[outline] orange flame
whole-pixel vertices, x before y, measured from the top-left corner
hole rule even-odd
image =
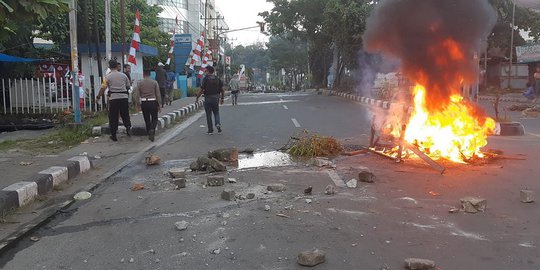
[[[495,121],[491,118],[479,115],[476,109],[469,103],[465,101],[461,95],[457,94],[450,96],[448,102],[441,102],[444,106],[436,111],[428,111],[426,104],[426,89],[421,84],[417,84],[414,88],[414,107],[407,125],[404,139],[410,143],[418,146],[420,150],[433,158],[445,158],[457,162],[463,162],[473,157],[483,157],[479,149],[487,144],[487,138],[488,134],[492,133],[495,127]],[[396,136],[396,130],[392,133]]]

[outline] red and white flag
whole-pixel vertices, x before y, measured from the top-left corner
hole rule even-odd
[[[136,51],[139,50],[140,36],[140,13],[138,9],[136,12],[136,17],[135,21],[134,32],[129,53],[128,62],[133,64],[136,65]]]
[[[196,47],[193,51],[193,54],[190,65],[190,69],[194,70],[196,68],[194,68],[197,63],[201,62],[202,52],[204,47],[205,37],[205,32],[203,32],[200,37],[197,41]]]
[[[170,63],[173,55],[174,47],[174,38],[176,29],[178,26],[178,17],[176,17],[176,25],[172,32],[173,32],[172,35],[170,42],[170,48],[168,53],[168,57],[166,63],[168,66]]]
[[[202,78],[203,75],[205,70],[208,65],[213,65],[212,58],[212,53],[211,49],[207,49],[207,50],[204,57],[201,67],[198,74],[198,78]]]

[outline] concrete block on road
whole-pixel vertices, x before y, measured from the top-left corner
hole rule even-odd
[[[285,187],[283,184],[271,184],[267,186],[267,190],[269,191],[276,192],[280,192],[285,191],[286,188]]]
[[[230,201],[234,201],[235,199],[235,191],[229,189],[225,189],[221,194],[221,198],[224,200]]]
[[[164,119],[160,117],[159,116],[158,121],[157,130],[164,129],[166,127],[166,123]]]
[[[487,206],[487,202],[485,199],[476,197],[466,197],[461,199],[461,201],[462,207],[465,212],[470,213],[484,212]]]
[[[100,126],[94,126],[92,129],[92,135],[95,136],[101,136],[102,134],[102,127]]]
[[[212,175],[207,177],[207,186],[223,186],[224,184],[224,176],[220,175]]]
[[[405,265],[406,269],[413,270],[433,270],[435,267],[435,262],[431,260],[415,258],[409,258],[405,259]]]
[[[0,213],[2,216],[4,215],[11,210],[20,206],[19,205],[18,193],[14,191],[10,191],[0,190]]]
[[[38,192],[39,195],[43,195],[53,190],[54,185],[53,180],[53,176],[50,174],[38,174],[33,177],[29,179],[37,184]]]
[[[176,178],[178,179],[174,179],[172,182],[176,187],[178,189],[187,187],[186,186],[186,179],[184,178]]]
[[[6,192],[12,191],[17,193],[18,201],[18,207],[24,206],[25,205],[32,201],[38,194],[38,187],[36,183],[34,182],[17,182],[3,189],[3,191],[8,191]]]
[[[185,168],[173,168],[168,171],[169,175],[173,178],[186,178],[186,173]]]
[[[520,196],[521,202],[526,203],[531,203],[535,201],[534,191],[530,190],[521,190],[520,192]]]
[[[171,117],[171,121],[173,122],[178,120],[178,118],[176,114],[176,113],[173,112],[171,113],[166,114],[169,115]]]
[[[165,123],[165,127],[166,127],[170,126],[172,122],[171,120],[172,120],[170,116],[168,115],[164,115],[160,117],[163,119],[164,119]]]
[[[90,161],[88,157],[86,156],[76,156],[69,159],[67,160],[70,161],[77,162],[79,165],[79,170],[78,174],[86,172],[90,170],[92,166]]]
[[[55,187],[69,179],[68,168],[66,167],[52,166],[54,167],[49,167],[49,168],[38,173],[41,174],[47,174],[52,175],[53,179],[53,186]]]

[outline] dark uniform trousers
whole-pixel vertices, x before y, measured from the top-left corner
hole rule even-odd
[[[145,122],[147,132],[153,130],[155,131],[157,125],[158,119],[158,112],[159,104],[156,100],[150,101],[144,101],[144,99],[141,103],[141,109],[143,113],[143,117]]]
[[[111,99],[109,102],[109,112],[108,117],[109,119],[110,133],[115,135],[117,133],[119,121],[118,117],[119,113],[123,123],[126,128],[130,128],[131,124],[129,112],[129,105],[127,97],[126,99]]]

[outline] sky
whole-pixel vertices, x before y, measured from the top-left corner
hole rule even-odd
[[[258,26],[257,21],[263,21],[262,17],[258,16],[257,14],[264,11],[269,11],[273,8],[273,3],[267,3],[266,0],[215,0],[216,5],[223,14],[226,22],[231,30],[254,26]],[[260,32],[259,28],[252,29],[228,33],[229,41],[233,46],[242,45],[248,45],[256,43],[259,41],[264,42],[268,41],[268,37]]]

